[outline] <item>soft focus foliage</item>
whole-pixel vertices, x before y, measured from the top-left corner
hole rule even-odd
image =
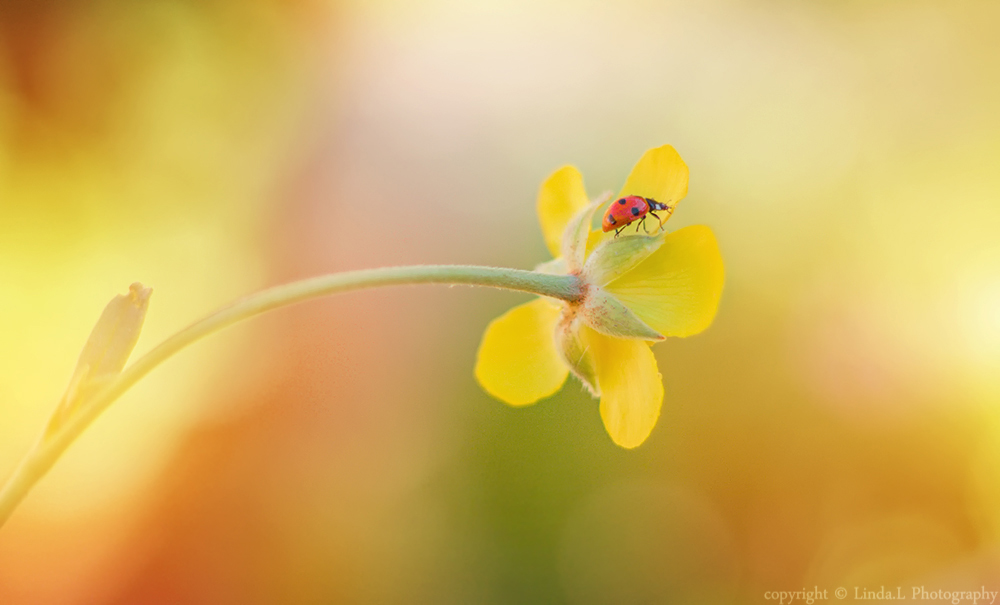
[[[638,450],[623,451],[608,440],[595,402],[574,382],[539,406],[500,406],[473,380],[473,359],[485,325],[529,297],[467,288],[413,288],[357,294],[289,309],[206,341],[156,371],[97,422],[0,532],[0,603],[20,604],[395,602],[760,603],[765,590],[846,584],[1000,588],[1000,131],[1000,8],[989,2],[450,2],[329,2],[314,0],[13,1],[0,4],[0,474],[10,471],[57,404],[102,305],[136,279],[155,289],[137,355],[212,308],[254,288],[325,271],[424,262],[530,267],[548,255],[532,206],[541,178],[565,162],[579,166],[590,192],[615,191],[642,150],[669,140],[692,169],[691,191],[668,226],[712,225],[727,265],[726,297],[710,331],[653,347],[668,402],[652,437]]]

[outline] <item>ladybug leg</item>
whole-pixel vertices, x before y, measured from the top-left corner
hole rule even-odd
[[[651,235],[651,233],[646,228],[644,224],[643,227],[644,230],[647,235]],[[648,214],[653,216],[658,219],[660,218],[656,215],[656,214],[651,211]],[[644,216],[643,223],[645,219],[645,217]]]
[[[617,238],[619,236],[620,232],[624,230],[627,225],[620,228],[615,231],[615,237]]]
[[[656,214],[655,212],[651,211],[648,213],[651,215],[659,221],[659,230],[663,230],[663,219]]]
[[[666,220],[671,217],[674,209],[668,206],[665,208],[666,212],[666,216],[661,218],[657,214],[657,217],[660,223],[659,228],[663,231],[663,226]]]
[[[644,227],[644,223],[646,218],[645,215],[637,224],[636,232],[638,233],[640,227]]]

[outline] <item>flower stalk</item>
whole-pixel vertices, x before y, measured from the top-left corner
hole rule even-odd
[[[531,293],[572,303],[580,301],[583,296],[582,282],[577,275],[557,275],[513,269],[474,266],[431,265],[381,268],[323,275],[271,288],[240,299],[220,309],[173,335],[122,371],[115,373],[73,407],[71,413],[66,413],[66,405],[60,405],[56,412],[58,422],[51,422],[0,491],[0,527],[4,524],[31,489],[50,469],[72,443],[99,415],[136,383],[166,360],[198,340],[233,324],[268,311],[315,298],[357,290],[397,285],[438,284],[481,286]],[[75,382],[68,392],[76,392]]]

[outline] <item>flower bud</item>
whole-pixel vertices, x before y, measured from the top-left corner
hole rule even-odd
[[[69,386],[49,424],[49,431],[54,430],[74,412],[85,399],[120,373],[123,369],[139,337],[146,313],[152,289],[144,287],[139,283],[132,283],[128,294],[118,295],[108,303],[83,348]]]
[[[89,376],[94,377],[102,375],[120,373],[137,342],[143,324],[152,290],[137,282],[131,285],[128,294],[116,296],[109,302],[91,333],[78,360],[77,369],[87,365],[90,369]]]

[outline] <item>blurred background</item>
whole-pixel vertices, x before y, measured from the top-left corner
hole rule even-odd
[[[0,532],[0,602],[5,604],[508,603],[761,603],[765,591],[889,586],[1000,590],[1000,37],[1000,6],[991,2],[716,0],[696,2],[208,0],[4,0],[0,5],[0,477],[12,471],[64,391],[83,343],[106,302],[137,280],[155,289],[137,355],[222,303],[256,289],[320,273],[397,264],[472,263],[528,268],[548,258],[535,218],[535,194],[546,174],[568,162],[582,169],[591,196],[619,186],[645,149],[670,142],[691,166],[690,193],[669,225],[710,224],[727,263],[727,286],[715,325],[702,335],[656,346],[667,394],[660,423],[641,449],[622,451],[606,436],[594,402],[572,379],[557,396],[525,409],[511,409],[481,391],[471,374],[480,337],[489,320],[529,297],[485,289],[418,287],[357,293],[274,312],[207,339],[157,370],[107,412],[69,452]]]

